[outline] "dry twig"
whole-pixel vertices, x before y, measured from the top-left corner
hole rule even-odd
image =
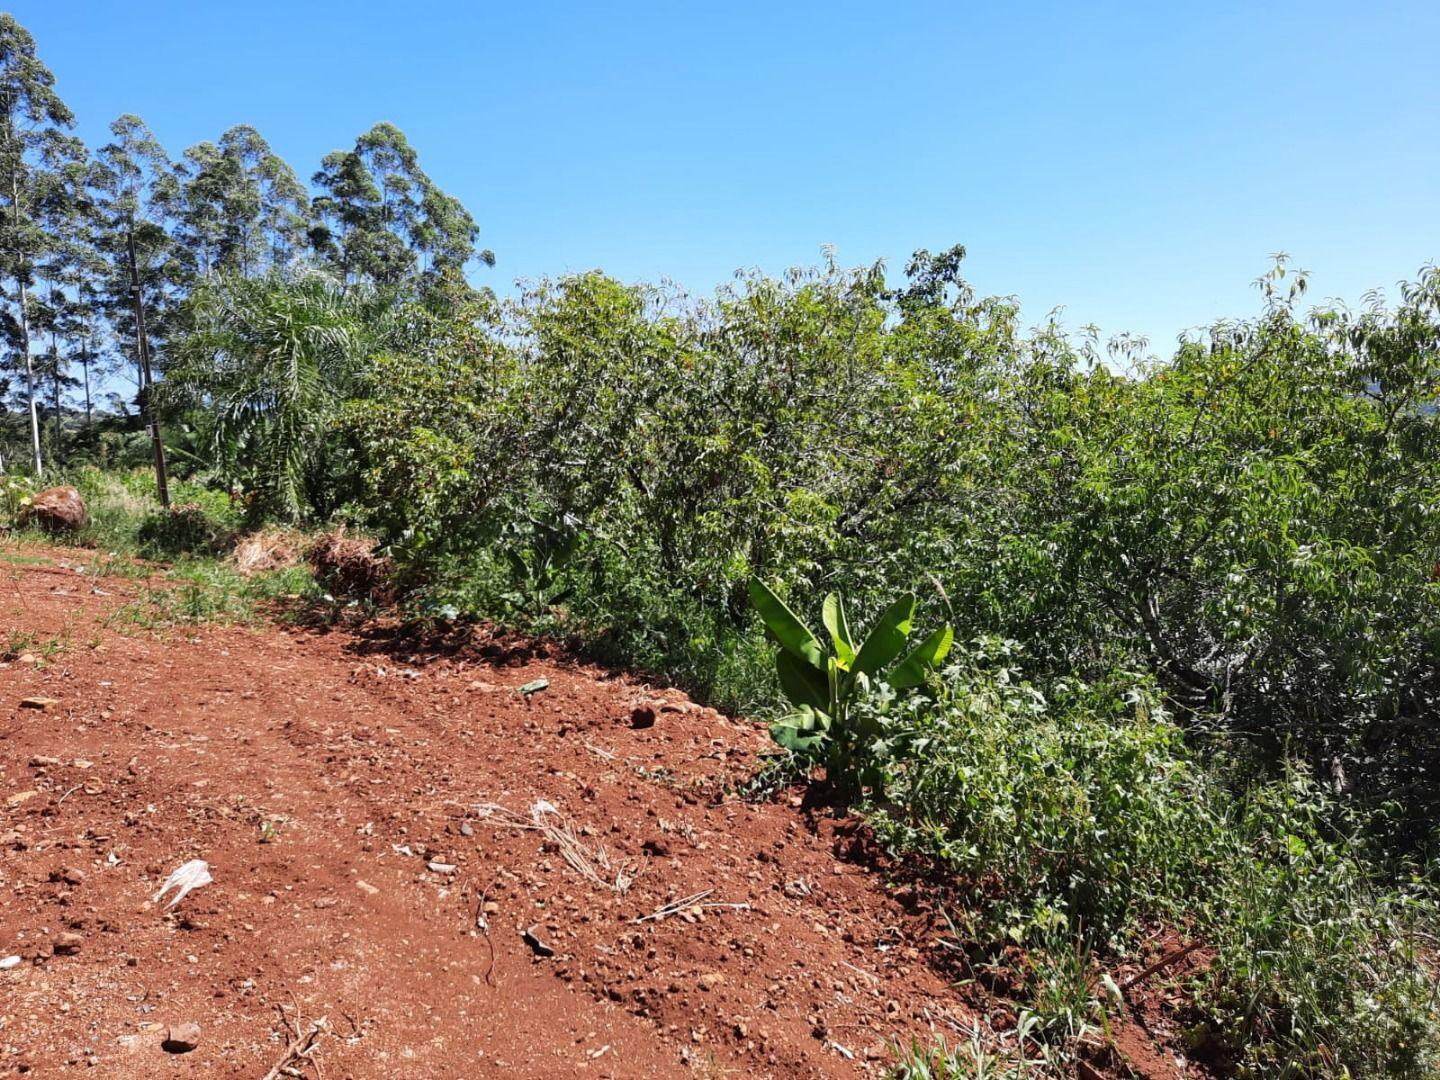
[[[659,921],[693,908],[699,908],[703,910],[717,909],[750,910],[750,904],[746,902],[735,903],[723,902],[702,902],[714,892],[713,888],[707,888],[683,898],[666,903],[649,914],[635,918],[632,922],[638,924],[650,921]]]
[[[1167,954],[1159,960],[1126,981],[1120,988],[1121,992],[1126,992],[1164,968],[1189,955],[1201,946],[1202,942],[1197,940],[1190,944]]]
[[[322,1017],[314,1021],[302,1032],[298,1002],[295,1007],[294,1035],[282,1056],[264,1076],[261,1080],[278,1080],[282,1076],[297,1076],[301,1074],[297,1066],[312,1060],[312,1055],[318,1050],[320,1037],[328,1031],[327,1017]],[[284,1021],[284,1010],[282,1005],[280,1011]],[[290,1026],[286,1020],[287,1033]]]

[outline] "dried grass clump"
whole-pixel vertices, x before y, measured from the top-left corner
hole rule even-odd
[[[366,538],[347,535],[342,527],[317,538],[308,551],[308,559],[318,579],[333,595],[357,598],[383,604],[393,602],[395,566],[392,559],[375,554],[375,541]]]
[[[537,800],[528,816],[496,803],[484,803],[475,807],[477,818],[483,823],[495,828],[508,828],[527,831],[538,831],[576,873],[596,886],[623,895],[638,877],[639,869],[615,864],[603,846],[598,844],[591,847],[582,842],[573,824],[562,817],[557,809],[546,800]]]
[[[230,555],[230,560],[240,574],[247,577],[264,572],[291,568],[301,564],[308,538],[297,530],[272,527],[268,527],[240,536]]]

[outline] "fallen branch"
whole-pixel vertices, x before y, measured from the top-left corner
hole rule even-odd
[[[319,1039],[328,1029],[327,1017],[322,1017],[312,1022],[302,1034],[300,1030],[297,1010],[296,1034],[287,1047],[283,1055],[261,1080],[278,1080],[283,1075],[296,1075],[292,1070],[294,1066],[307,1060],[319,1048]]]
[[[1197,940],[1188,945],[1173,951],[1128,980],[1120,988],[1124,993],[1166,967],[1188,956],[1201,946],[1202,942]]]

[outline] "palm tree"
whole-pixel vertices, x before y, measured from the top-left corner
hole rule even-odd
[[[385,337],[389,305],[364,288],[348,287],[321,273],[311,271],[287,278],[275,273],[260,277],[221,276],[198,287],[190,302],[191,328],[173,347],[174,361],[163,384],[166,402],[204,406],[214,423],[211,439],[215,467],[227,483],[245,487],[258,499],[255,508],[295,522],[308,516],[315,507],[334,421],[363,363]]]

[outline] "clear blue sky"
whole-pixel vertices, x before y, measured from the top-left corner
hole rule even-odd
[[[1312,294],[1357,300],[1367,287],[1392,285],[1440,255],[1440,3],[1430,0],[1384,3],[1070,4],[777,2],[632,4],[503,2],[156,2],[152,0],[25,0],[10,9],[35,35],[86,140],[98,145],[114,115],[138,112],[174,154],[239,122],[250,122],[307,178],[323,155],[382,118],[406,130],[431,176],[469,206],[500,263],[476,276],[505,291],[516,278],[601,267],[627,280],[669,278],[706,291],[742,266],[773,270],[818,260],[821,244],[833,244],[845,264],[884,258],[897,275],[912,248],[967,245],[967,275],[982,291],[1018,294],[1031,321],[1063,304],[1067,323],[1146,333],[1159,348],[1185,327],[1256,308],[1251,282],[1281,248],[1314,273]]]

